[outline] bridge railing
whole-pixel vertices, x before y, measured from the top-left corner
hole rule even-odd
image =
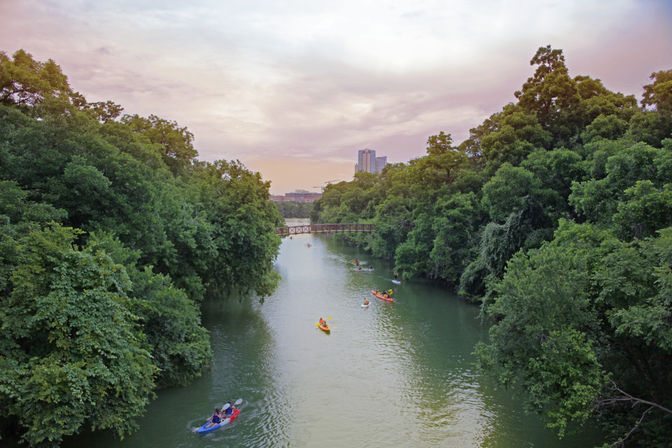
[[[315,224],[291,226],[276,227],[276,234],[282,236],[287,236],[296,234],[311,233],[327,233],[350,232],[375,232],[375,224],[349,223],[330,223],[328,224]]]

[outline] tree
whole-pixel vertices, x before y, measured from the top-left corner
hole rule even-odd
[[[62,73],[60,67],[51,59],[44,63],[35,61],[31,55],[23,50],[17,50],[13,56],[13,60],[7,57],[5,53],[0,52],[0,103],[6,105],[13,105],[21,107],[33,107],[50,98],[59,99],[69,102],[69,98],[72,92],[67,81],[67,77]]]
[[[589,125],[588,125],[581,135],[583,142],[588,143],[596,139],[601,138],[612,140],[616,140],[624,135],[628,129],[629,126],[627,121],[621,119],[614,115],[600,115]]]
[[[153,114],[146,118],[136,115],[124,115],[121,120],[125,124],[135,132],[147,138],[148,141],[156,146],[161,154],[166,165],[175,173],[179,172],[191,163],[192,160],[197,156],[197,152],[193,146],[193,134],[185,127],[181,127],[175,122],[162,119]]]
[[[483,197],[482,202],[483,206],[488,212],[492,220],[496,222],[504,222],[511,213],[522,209],[526,197],[533,196],[541,186],[539,180],[529,171],[521,167],[514,167],[505,162],[497,171],[494,177],[483,186]]]
[[[32,231],[17,242],[18,261],[10,277],[11,290],[1,303],[2,329],[0,340],[0,406],[3,418],[13,417],[22,429],[22,439],[32,445],[48,442],[58,443],[63,436],[73,434],[88,425],[93,429],[112,429],[122,437],[135,427],[134,419],[144,413],[144,408],[152,394],[156,369],[146,348],[135,317],[130,311],[128,294],[130,283],[123,266],[115,265],[106,254],[80,251],[72,245],[78,233],[72,229],[55,225],[48,229]]]
[[[534,114],[526,113],[517,107],[508,104],[500,115],[497,129],[482,137],[481,145],[483,156],[492,171],[506,162],[516,166],[529,154],[538,149],[543,149],[548,147],[551,141],[551,134],[542,127]]]
[[[184,290],[176,287],[168,275],[154,273],[151,267],[137,268],[141,252],[131,250],[123,245],[119,239],[108,233],[99,232],[92,234],[87,244],[87,251],[94,253],[102,252],[110,256],[113,261],[123,266],[128,274],[132,284],[129,294],[129,307],[137,318],[138,326],[142,331],[153,361],[159,369],[155,379],[157,387],[183,386],[200,376],[204,369],[209,366],[212,358],[208,331],[201,326],[200,313],[195,301],[189,298]]]
[[[81,108],[86,111],[97,120],[102,123],[106,123],[117,119],[123,111],[123,107],[111,101],[88,103],[84,100]]]
[[[530,65],[537,65],[534,76],[528,79],[520,91],[514,92],[519,101],[519,106],[526,112],[535,114],[543,129],[551,133],[555,145],[570,145],[578,134],[583,123],[581,105],[581,99],[576,82],[569,77],[562,50],[552,49],[550,45],[544,47],[540,47],[530,62]]]
[[[640,111],[630,119],[628,132],[625,136],[629,136],[635,141],[640,141],[648,144],[654,147],[660,147],[663,140],[672,136],[672,116],[654,111]]]
[[[438,156],[454,149],[452,146],[452,136],[441,131],[438,135],[430,136],[427,141],[427,146],[426,151],[428,155]]]
[[[625,189],[623,201],[618,204],[618,210],[613,218],[617,233],[625,240],[630,240],[634,238],[642,238],[654,236],[656,231],[672,225],[672,183],[668,183],[659,191],[650,180],[636,181],[635,186]]]
[[[395,252],[395,270],[403,273],[404,278],[408,279],[414,276],[427,275],[432,278],[437,278],[437,273],[433,268],[430,258],[430,254],[433,247],[433,242],[435,237],[435,233],[433,229],[433,220],[430,214],[426,213],[422,213],[413,220],[413,228],[409,233],[405,241],[398,246]]]
[[[672,70],[654,72],[650,77],[654,82],[644,86],[644,92],[642,102],[644,106],[654,107],[657,111],[668,115],[672,114]]]
[[[478,352],[484,367],[495,372],[502,383],[519,385],[529,392],[529,406],[543,413],[549,425],[562,435],[570,422],[581,422],[598,411],[605,417],[602,421],[614,439],[626,433],[635,443],[650,447],[670,439],[664,427],[672,414],[669,387],[672,376],[664,366],[672,353],[667,325],[658,326],[670,313],[664,310],[671,230],[662,231],[660,238],[628,243],[619,241],[612,233],[590,225],[562,221],[553,241],[543,245],[540,249],[517,254],[510,260],[503,278],[494,285],[493,301],[486,308],[487,313],[499,318],[490,331],[490,343],[479,345]],[[651,407],[642,412],[642,404]],[[633,433],[641,425],[645,430]]]
[[[376,212],[374,221],[376,228],[376,232],[372,235],[369,243],[369,247],[374,256],[389,259],[393,259],[396,248],[406,239],[408,232],[412,229],[413,225],[411,213],[412,206],[407,199],[401,196],[389,196],[376,206]]]
[[[483,212],[474,193],[458,194],[447,197],[442,197],[436,205],[434,211],[436,218],[433,224],[433,232],[436,236],[433,242],[433,246],[429,255],[432,263],[435,277],[444,279],[455,285],[459,282],[460,275],[465,269],[470,257],[471,248],[478,238],[478,227],[483,218]]]
[[[669,166],[672,162],[672,153],[665,149],[657,149],[643,143],[638,143],[633,145],[616,145],[612,148],[606,147],[609,151],[614,150],[619,151],[605,159],[604,166],[605,177],[601,179],[591,179],[573,184],[569,201],[581,215],[593,222],[609,223],[617,211],[619,201],[623,200],[626,190],[635,185],[638,181],[651,180],[656,187],[661,187],[672,180],[670,172],[659,171],[659,166]]]
[[[307,203],[288,201],[284,201],[282,202],[276,202],[275,204],[279,211],[281,215],[285,218],[309,218],[313,205],[312,203]]]
[[[543,411],[550,426],[556,428],[561,437],[570,421],[583,422],[591,413],[590,405],[599,394],[604,383],[600,366],[592,349],[592,343],[580,332],[595,321],[595,316],[590,310],[587,293],[589,280],[586,270],[586,260],[561,249],[544,246],[540,251],[532,251],[528,256],[520,252],[510,260],[506,275],[495,287],[494,303],[487,308],[488,314],[500,316],[500,321],[490,329],[490,343],[479,345],[478,352],[483,366],[497,372],[499,380],[508,385],[519,384],[530,394],[528,404],[537,411]]]

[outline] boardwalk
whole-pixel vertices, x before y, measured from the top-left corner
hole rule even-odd
[[[375,228],[374,224],[346,223],[340,223],[336,224],[315,224],[292,226],[276,227],[276,235],[287,236],[296,234],[311,233],[330,233],[353,232],[374,232]]]

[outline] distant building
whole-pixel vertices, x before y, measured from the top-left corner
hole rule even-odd
[[[376,151],[366,148],[358,151],[358,162],[355,166],[355,173],[365,171],[363,172],[376,173],[381,173],[383,169],[387,163],[387,156],[376,157]]]
[[[383,156],[381,157],[376,157],[376,172],[380,174],[383,170],[387,164],[387,156]]]
[[[313,202],[320,199],[322,195],[321,193],[317,193],[311,192],[304,190],[296,190],[295,192],[287,193],[284,195],[271,195],[269,200],[276,202]]]
[[[358,151],[358,162],[356,166],[356,171],[359,172],[363,171],[371,173],[374,173],[376,169],[376,151],[366,148]]]

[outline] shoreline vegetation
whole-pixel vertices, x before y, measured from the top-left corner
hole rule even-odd
[[[380,258],[391,260],[404,280],[421,277],[441,281],[481,307],[483,316],[493,322],[487,343],[480,343],[475,350],[482,368],[506,386],[523,387],[527,408],[538,413],[559,437],[591,418],[600,423],[606,437],[604,446],[668,446],[672,439],[672,296],[672,70],[653,72],[640,105],[634,96],[608,91],[600,80],[581,75],[570,77],[562,50],[540,47],[530,62],[536,69],[511,102],[470,131],[470,137],[457,146],[444,131],[428,138],[425,156],[403,163],[387,165],[381,174],[358,173],[353,181],[328,185],[311,212],[311,223],[359,222],[376,224],[376,233],[338,236]]]
[[[0,313],[0,433],[5,440],[18,440],[30,446],[59,445],[63,438],[86,430],[111,430],[121,437],[137,429],[135,418],[142,415],[157,389],[188,384],[209,366],[212,358],[209,335],[201,323],[200,303],[206,298],[223,298],[232,292],[265,296],[272,292],[279,279],[272,266],[281,241],[273,231],[284,221],[269,199],[269,183],[237,161],[199,162],[190,131],[174,122],[154,116],[122,115],[123,107],[110,101],[90,103],[71,87],[55,61],[40,62],[21,49],[10,57],[0,52]]]
[[[312,209],[313,205],[312,203],[302,202],[284,201],[286,202],[276,202],[275,204],[279,212],[283,218],[289,218],[306,219],[310,217],[310,213]]]

